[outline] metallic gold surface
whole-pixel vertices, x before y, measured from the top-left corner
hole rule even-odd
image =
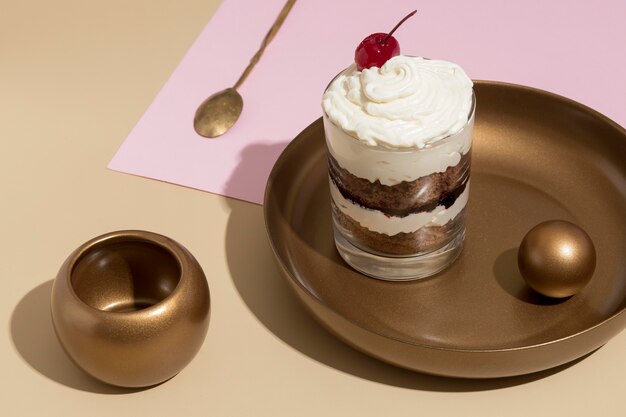
[[[377,358],[405,368],[440,375],[477,378],[501,377],[530,373],[566,363],[597,349],[626,326],[626,162],[626,131],[599,113],[568,99],[531,88],[495,82],[476,82],[477,111],[472,154],[473,162],[465,247],[458,260],[448,269],[431,278],[411,283],[394,283],[364,278],[340,259],[333,242],[324,135],[321,120],[316,121],[291,142],[274,166],[266,190],[264,212],[270,242],[279,266],[298,299],[321,324],[350,345]],[[517,267],[518,247],[524,235],[536,224],[555,218],[577,223],[588,232],[598,250],[595,277],[577,296],[559,300],[540,296],[526,285]]]
[[[214,138],[220,136],[230,129],[238,119],[243,109],[243,100],[240,94],[233,88],[227,88],[208,97],[197,109],[194,119],[194,128],[199,135],[209,138]]]
[[[140,387],[154,385],[173,377],[193,359],[203,342],[208,328],[210,303],[209,290],[204,273],[195,259],[184,247],[167,237],[146,231],[118,231],[99,236],[83,244],[70,255],[60,269],[52,289],[52,318],[57,335],[68,356],[82,369],[96,378],[113,385],[128,387]]]
[[[548,297],[569,297],[579,292],[591,279],[596,263],[596,252],[592,241],[584,230],[572,223],[564,221],[554,220],[542,223],[532,228],[525,236],[520,246],[518,254],[518,265],[521,273],[527,284],[536,291]]]
[[[280,28],[296,1],[297,0],[287,0],[281,11],[263,40],[261,45],[240,77],[232,88],[228,88],[212,95],[205,100],[197,109],[194,119],[194,129],[200,135],[209,138],[214,138],[220,136],[230,129],[238,119],[243,109],[243,100],[240,94],[236,91],[242,84],[260,59],[263,53]]]

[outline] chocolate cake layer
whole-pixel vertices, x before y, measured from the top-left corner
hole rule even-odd
[[[390,216],[403,217],[413,213],[422,212],[429,212],[440,206],[451,207],[464,190],[470,175],[470,169],[471,151],[462,156],[457,166],[448,167],[446,171],[425,176],[412,181],[404,181],[396,185],[390,186],[381,184],[378,179],[374,182],[358,177],[341,167],[331,155],[328,156],[330,177],[344,197],[364,207],[380,211]]]
[[[459,215],[442,226],[427,226],[410,233],[399,233],[392,236],[372,231],[362,226],[352,218],[346,215],[333,203],[332,204],[336,225],[342,229],[343,234],[349,236],[352,243],[367,251],[379,253],[383,255],[408,256],[433,251],[442,247],[452,240],[463,227],[465,211],[462,211]]]

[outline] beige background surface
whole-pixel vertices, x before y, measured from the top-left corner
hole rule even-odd
[[[414,374],[373,360],[349,348],[326,333],[299,307],[275,269],[265,235],[261,207],[164,183],[109,171],[105,166],[220,3],[214,0],[54,1],[0,1],[0,118],[2,207],[0,251],[0,415],[95,416],[130,415],[303,415],[509,415],[625,416],[626,331],[581,362],[537,375],[494,381],[463,381]],[[206,271],[212,294],[212,319],[207,340],[195,360],[174,379],[148,390],[128,391],[105,386],[84,375],[69,362],[54,336],[49,316],[49,294],[56,271],[69,252],[89,238],[108,231],[126,228],[146,229],[168,235],[189,247]]]

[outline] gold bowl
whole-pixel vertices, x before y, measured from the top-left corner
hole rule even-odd
[[[72,253],[60,268],[52,289],[51,311],[56,334],[67,354],[84,371],[103,382],[124,387],[145,387],[163,382],[180,372],[193,358],[201,347],[208,329],[210,305],[209,289],[204,273],[195,258],[182,245],[162,235],[145,231],[115,231],[95,238],[83,244]]]

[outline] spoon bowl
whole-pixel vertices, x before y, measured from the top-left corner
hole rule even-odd
[[[227,88],[208,97],[197,109],[194,119],[194,129],[200,135],[209,138],[214,138],[223,134],[231,128],[239,118],[243,108],[243,100],[240,94],[233,88]]]

